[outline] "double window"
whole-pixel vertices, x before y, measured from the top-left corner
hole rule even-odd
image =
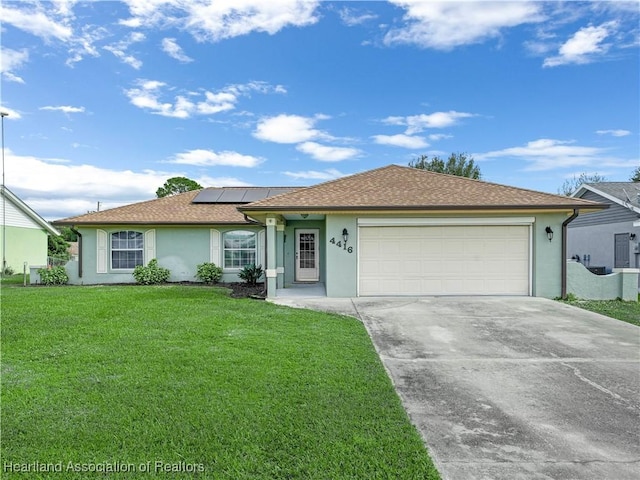
[[[256,232],[238,230],[224,233],[223,237],[224,255],[224,268],[239,269],[251,264],[256,264]]]
[[[119,231],[111,234],[111,269],[133,269],[138,265],[144,265],[144,236],[142,232],[128,231]]]

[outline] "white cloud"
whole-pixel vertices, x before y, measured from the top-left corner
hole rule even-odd
[[[354,26],[362,24],[368,21],[377,19],[379,17],[377,15],[367,12],[360,12],[352,8],[345,7],[339,10],[339,14],[340,18],[345,25],[350,26]]]
[[[70,106],[66,105],[68,106],[46,106],[38,108],[41,110],[52,111],[58,111],[62,112],[66,114],[75,113],[84,113],[85,111],[85,107],[76,107]]]
[[[163,51],[173,58],[183,63],[193,62],[193,59],[187,56],[182,49],[177,43],[176,38],[164,38],[162,41],[162,47]]]
[[[314,171],[316,170],[294,172],[288,171],[282,172],[286,175],[290,177],[295,179],[314,180],[331,180],[345,176],[345,174],[336,169],[327,169],[323,171]]]
[[[423,137],[400,134],[394,135],[376,135],[372,137],[375,143],[383,145],[388,145],[402,147],[412,149],[426,148],[430,145]]]
[[[75,17],[72,10],[76,2],[72,0],[67,1],[59,0],[54,2],[12,2],[11,8],[7,7],[7,2],[0,6],[0,17],[4,23],[38,37],[48,44],[60,43],[69,55],[66,65],[71,66],[80,61],[87,55],[98,57],[99,53],[94,44],[108,35],[107,30],[103,27],[97,27],[93,25],[78,23],[74,29]]]
[[[17,155],[6,149],[6,172],[7,186],[42,216],[47,219],[55,219],[82,214],[96,209],[96,202],[100,201],[103,209],[154,198],[156,189],[163,184],[168,176],[176,176],[175,172],[171,174],[149,170],[139,172],[102,168],[85,164],[77,165],[63,159],[43,158]]]
[[[583,64],[592,62],[597,56],[605,54],[611,46],[603,43],[605,39],[615,32],[617,26],[617,22],[611,21],[596,27],[592,26],[584,27],[577,32],[559,48],[559,55],[546,58],[543,63],[543,67],[552,67],[569,64]]]
[[[314,14],[320,2],[316,0],[281,0],[275,1],[253,0],[215,0],[193,0],[189,1],[173,0],[127,0],[132,17],[120,23],[132,27],[156,25],[164,26],[169,25],[177,26],[190,33],[200,41],[216,41],[248,34],[252,32],[265,32],[272,35],[289,26],[303,27],[315,23],[318,19]]]
[[[473,155],[476,160],[482,160],[505,157],[520,158],[530,163],[526,170],[547,170],[567,168],[579,166],[624,166],[632,164],[627,160],[608,156],[605,149],[575,145],[573,141],[567,141],[551,139],[540,139],[528,142],[525,146],[515,147]]]
[[[444,139],[450,138],[454,137],[452,135],[444,134],[432,134],[428,135],[429,140],[436,141],[438,141]]]
[[[618,129],[611,129],[607,130],[600,130],[596,131],[597,134],[602,135],[610,135],[616,137],[622,137],[630,135],[632,133],[628,130]]]
[[[19,51],[6,48],[0,48],[0,72],[5,80],[24,84],[25,82],[22,78],[15,74],[15,71],[20,69],[28,60],[29,54],[27,49],[23,49]]]
[[[231,151],[223,151],[218,153],[211,150],[199,149],[193,149],[176,155],[167,162],[171,163],[200,166],[221,166],[244,167],[249,168],[257,166],[264,161],[264,159]]]
[[[67,41],[71,39],[73,35],[73,30],[67,23],[66,15],[62,15],[62,18],[56,18],[52,12],[46,12],[41,5],[27,4],[25,8],[8,8],[6,1],[0,8],[0,12],[3,22],[48,41],[55,39],[62,41]]]
[[[137,70],[142,67],[143,62],[127,52],[127,50],[131,45],[145,40],[146,36],[140,32],[133,32],[122,40],[113,44],[102,47],[113,54],[124,63]]]
[[[475,114],[453,111],[446,112],[435,112],[431,114],[423,114],[403,117],[401,116],[391,116],[382,120],[383,123],[391,125],[407,126],[405,133],[411,135],[421,132],[428,128],[446,128],[457,124],[462,119],[476,116]]]
[[[500,1],[492,2],[443,2],[396,0],[389,1],[406,10],[404,27],[392,28],[383,38],[386,45],[403,44],[416,45],[425,48],[448,50],[459,46],[483,42],[489,38],[499,37],[504,29],[528,23],[542,22],[545,18],[542,12],[543,5],[539,2],[529,1],[505,2]]]
[[[304,142],[314,139],[329,139],[333,138],[326,133],[314,128],[315,124],[318,120],[326,119],[327,117],[322,115],[318,115],[314,117],[306,117],[295,115],[280,114],[274,117],[270,117],[264,118],[259,121],[253,134],[255,138],[271,142],[288,144]]]
[[[264,82],[250,82],[246,84],[238,84],[230,85],[218,92],[205,91],[201,93],[195,92],[187,92],[190,97],[201,97],[197,100],[193,101],[183,95],[175,95],[172,102],[160,100],[165,94],[165,90],[170,90],[166,83],[153,80],[137,79],[137,87],[125,90],[125,94],[134,106],[148,110],[154,114],[176,118],[188,118],[194,115],[210,115],[234,109],[241,96],[250,96],[251,92],[266,93],[282,93],[284,89],[280,86],[272,86]]]
[[[20,113],[18,111],[5,107],[7,106],[0,105],[0,111],[8,114],[8,116],[4,116],[5,120],[10,119],[18,119],[22,118]]]
[[[217,187],[234,186],[252,186],[252,184],[242,181],[234,177],[216,177],[202,176],[195,179],[197,183],[198,183],[204,187],[211,186]]]
[[[329,162],[336,162],[346,160],[357,156],[361,153],[359,149],[348,147],[339,147],[322,145],[315,142],[307,141],[296,146],[296,149],[311,156],[318,161]]]

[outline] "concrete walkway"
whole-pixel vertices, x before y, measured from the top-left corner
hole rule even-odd
[[[294,298],[275,300],[276,303],[355,316],[363,321],[412,421],[421,433],[443,478],[465,480],[597,479],[636,480],[640,477],[640,328],[547,299],[512,297],[426,297],[422,298],[356,298],[352,299]]]

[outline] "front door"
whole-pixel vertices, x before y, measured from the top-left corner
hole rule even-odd
[[[622,234],[614,234],[614,268],[627,268],[630,266],[629,249],[629,233],[624,233]]]
[[[313,282],[319,280],[319,251],[318,247],[319,233],[319,229],[298,229],[296,232],[296,252],[295,250],[296,263],[295,280],[299,282]]]

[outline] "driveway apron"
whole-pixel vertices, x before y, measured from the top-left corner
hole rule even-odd
[[[412,421],[421,434],[443,478],[452,480],[593,479],[637,480],[640,476],[640,328],[626,323],[546,299],[523,297],[422,297],[418,298],[365,298],[298,301],[299,306],[356,315],[363,321]]]

